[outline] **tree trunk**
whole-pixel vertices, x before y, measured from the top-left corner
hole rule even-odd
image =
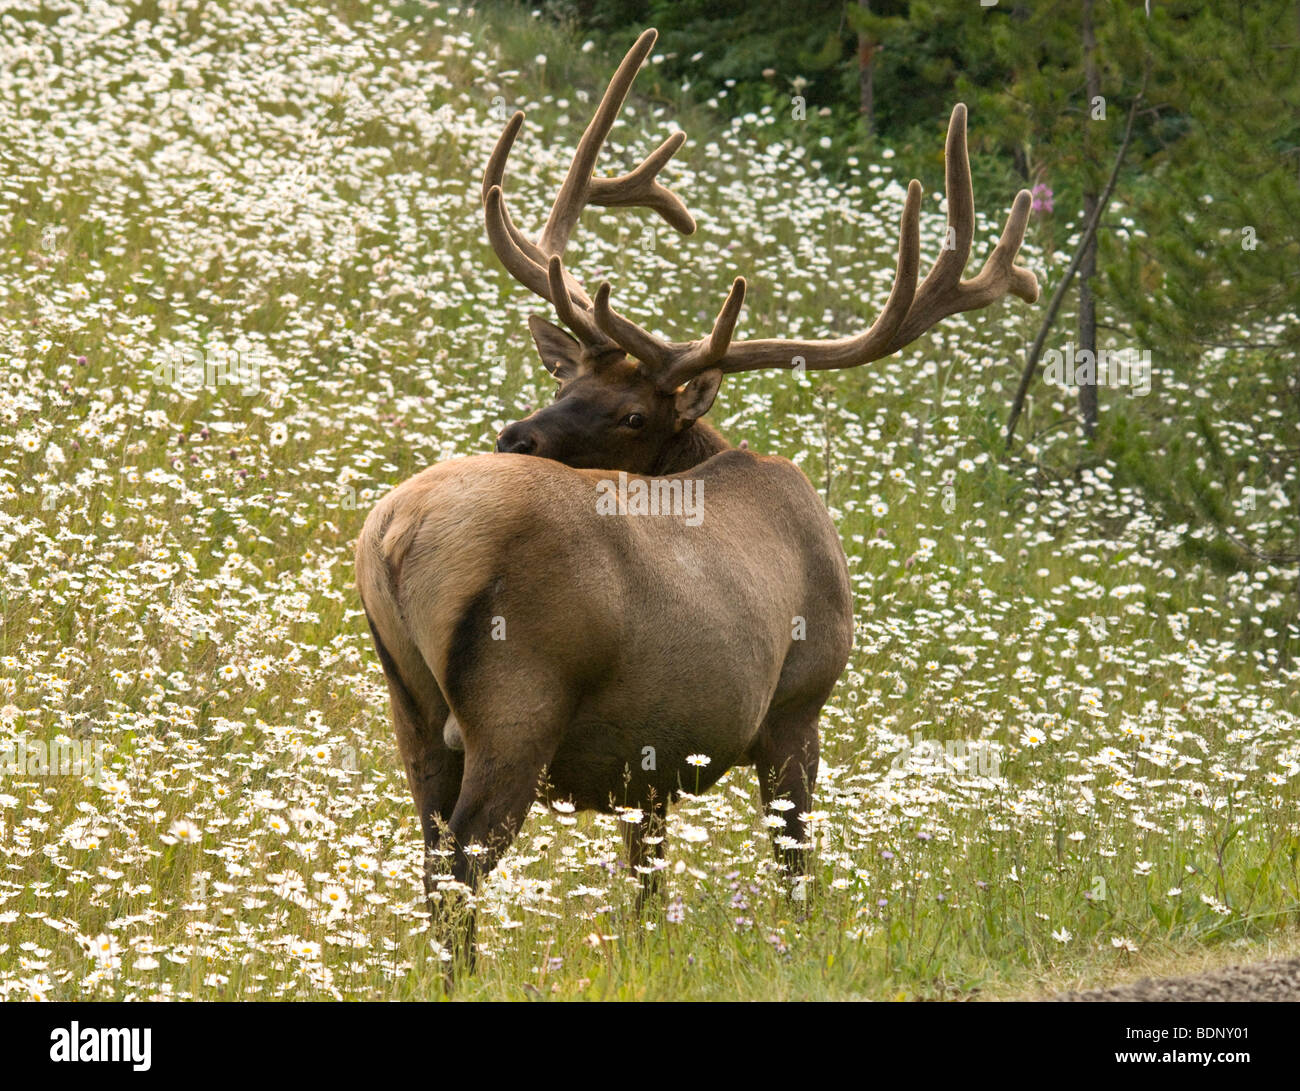
[[[1083,249],[1090,243],[1098,228],[1100,216],[1095,214],[1086,226],[1079,247],[1064,272],[1050,300],[1040,329],[1029,351],[1013,401],[1006,429],[1005,442],[1007,449],[1011,447],[1018,421],[1023,411],[1029,388],[1036,374],[1039,358],[1065,296],[1081,263]],[[1149,54],[1145,62],[1142,84],[1130,107],[1125,130],[1108,179],[1096,203],[1098,213],[1105,206],[1113,192],[1131,140],[1135,117],[1144,97],[1150,74],[1150,59]]]
[[[1096,271],[1097,237],[1095,231],[1084,249],[1079,271],[1080,283],[1077,354],[1088,353],[1094,362],[1093,374],[1079,383],[1078,406],[1086,437],[1092,439],[1096,433],[1098,413],[1098,399],[1097,382],[1100,377],[1100,363],[1097,358],[1095,301],[1093,293],[1093,281]],[[1084,0],[1082,34],[1084,55],[1086,106],[1083,146],[1088,153],[1099,143],[1091,138],[1090,126],[1099,123],[1091,119],[1093,104],[1100,92],[1100,77],[1096,61],[1096,44],[1093,16],[1094,0]],[[1098,198],[1090,155],[1084,166],[1086,180],[1083,200],[1084,222],[1089,223],[1096,214]]]

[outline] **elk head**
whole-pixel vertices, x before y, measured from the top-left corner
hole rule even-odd
[[[723,375],[762,369],[838,370],[857,366],[897,352],[947,315],[984,307],[1009,293],[1031,303],[1039,297],[1036,277],[1014,263],[1028,222],[1032,196],[1023,189],[1016,196],[1002,236],[977,277],[962,280],[974,233],[974,201],[967,153],[965,105],[957,104],[950,119],[945,160],[948,227],[944,248],[918,287],[920,183],[911,181],[901,218],[895,279],[884,308],[869,328],[855,336],[823,340],[731,340],[747,290],[744,277],[736,277],[709,334],[691,342],[670,342],[647,331],[612,308],[609,283],[602,283],[593,298],[563,266],[562,254],[585,206],[635,206],[651,209],[682,234],[692,234],[696,224],[681,200],[658,181],[656,176],[685,140],[685,133],[674,133],[633,171],[614,178],[592,176],[596,158],[658,33],[650,28],[641,34],[618,68],[580,142],[541,235],[534,243],[516,228],[506,208],[503,193],[505,163],[525,116],[519,111],[510,120],[489,159],[481,193],[490,243],[507,270],[522,284],[551,304],[558,318],[575,336],[536,316],[528,322],[542,362],[560,384],[554,403],[507,427],[498,438],[497,451],[544,456],[571,465],[659,475],[685,469],[727,445],[699,419],[711,408]]]
[[[499,452],[534,454],[581,468],[621,469],[636,473],[671,472],[673,460],[668,455],[677,450],[690,427],[711,408],[723,375],[715,369],[676,389],[662,384],[656,371],[618,346],[578,341],[550,322],[531,315],[528,323],[541,359],[558,384],[554,403],[503,429],[496,446]]]

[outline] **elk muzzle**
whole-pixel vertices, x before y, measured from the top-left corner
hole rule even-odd
[[[526,419],[508,425],[498,436],[496,447],[497,453],[528,454],[535,454],[538,444],[535,428]]]

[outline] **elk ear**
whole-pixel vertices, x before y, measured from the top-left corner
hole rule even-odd
[[[714,368],[703,372],[677,391],[675,397],[675,410],[679,418],[684,421],[693,421],[704,415],[711,407],[719,390],[723,375],[722,370]]]
[[[529,316],[528,325],[543,365],[557,380],[564,381],[573,378],[578,372],[582,356],[582,347],[580,343],[559,327],[537,316]]]

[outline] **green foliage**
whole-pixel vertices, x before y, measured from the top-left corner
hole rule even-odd
[[[1300,388],[1300,274],[1300,87],[1294,75],[1300,58],[1300,5],[1275,2],[1253,5],[1220,3],[1162,6],[1151,22],[1150,46],[1153,68],[1149,138],[1140,161],[1144,174],[1128,187],[1122,226],[1105,240],[1103,270],[1106,302],[1137,343],[1153,347],[1160,367],[1171,381],[1210,380],[1223,391],[1215,412],[1197,414],[1190,449],[1169,463],[1171,481],[1157,495],[1171,514],[1191,501],[1194,520],[1216,535],[1218,561],[1249,569],[1262,559],[1299,558]],[[1280,491],[1292,500],[1249,530],[1243,529],[1242,502],[1254,509],[1256,496],[1278,497]],[[1251,439],[1225,444],[1225,434],[1248,435]]]
[[[564,155],[535,155],[543,138],[566,143],[620,50],[580,52],[582,38],[511,5],[506,15],[380,4],[253,6],[215,1],[184,14],[145,3],[122,26],[113,11],[47,28],[55,14],[13,20],[34,58],[57,46],[87,59],[33,93],[25,77],[0,84],[13,136],[0,144],[9,203],[0,255],[0,536],[0,739],[85,734],[104,746],[103,778],[5,774],[3,995],[80,999],[434,998],[442,993],[420,882],[424,846],[388,718],[388,695],[353,588],[352,539],[376,497],[433,461],[487,450],[499,426],[552,394],[522,331],[533,301],[490,260],[478,215],[477,175],[498,131],[492,96],[529,111],[508,184],[519,226],[540,224]],[[953,319],[894,359],[815,383],[786,374],[731,377],[712,415],[730,438],[796,461],[827,493],[855,583],[858,627],[851,662],[824,712],[816,820],[817,890],[800,905],[773,864],[753,773],[743,768],[672,811],[665,900],[636,915],[637,879],[619,867],[620,817],[536,811],[480,898],[483,959],[463,998],[941,998],[1014,987],[1028,991],[1158,965],[1214,945],[1295,942],[1298,843],[1295,566],[1252,559],[1206,523],[1207,513],[1279,552],[1294,538],[1295,359],[1268,348],[1207,360],[1191,345],[1159,341],[1160,382],[1149,399],[1114,396],[1103,440],[1080,467],[1047,392],[1034,409],[1034,463],[1000,459],[997,427],[1035,312],[1013,302]],[[650,253],[626,245],[629,218],[617,210],[584,218],[580,265],[635,284],[635,317],[690,337],[737,267],[755,275],[743,331],[822,336],[868,318],[889,282],[901,165],[940,175],[942,127],[962,55],[991,89],[1005,57],[964,31],[984,24],[1012,42],[1028,6],[909,5],[917,68],[934,76],[890,122],[899,158],[864,155],[849,185],[832,185],[790,133],[832,134],[838,119],[810,110],[807,128],[757,131],[687,103],[661,68],[646,72],[608,159],[638,155],[678,121],[694,135],[666,177],[689,175],[700,234]],[[259,391],[171,389],[149,375],[161,347],[247,341],[263,358]],[[995,778],[898,761],[916,739],[997,744],[1005,758]],[[1025,254],[1041,272],[1061,267],[1040,219]],[[1004,169],[1001,153],[974,163],[981,208],[999,200],[980,179]],[[340,139],[332,80],[341,65],[351,86]],[[128,73],[145,97],[102,88],[104,71]],[[1144,146],[1182,131],[1159,116],[1144,121]],[[1056,148],[1033,140],[1043,111],[1020,123],[1036,162]],[[796,40],[813,60],[834,28],[813,27]],[[927,197],[921,235],[933,247],[943,224]],[[1143,289],[1155,310],[1175,299],[1158,279]],[[759,110],[787,92],[759,75]],[[1128,244],[1113,259],[1149,273]]]

